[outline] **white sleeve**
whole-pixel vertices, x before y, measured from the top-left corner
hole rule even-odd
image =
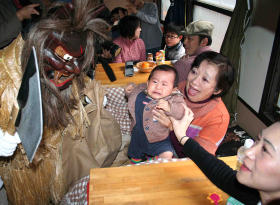
[[[21,142],[20,138],[19,137],[17,132],[16,131],[14,135],[10,135],[8,132],[4,133],[0,127],[0,156],[9,156],[13,155],[14,152],[17,146],[17,144]]]

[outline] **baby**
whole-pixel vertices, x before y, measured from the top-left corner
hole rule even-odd
[[[183,95],[177,90],[178,76],[176,69],[174,67],[167,65],[159,65],[154,68],[149,76],[147,84],[141,84],[137,86],[133,84],[128,85],[125,89],[126,95],[128,98],[128,108],[132,118],[131,142],[128,149],[128,155],[132,162],[139,162],[147,160],[148,158],[157,156],[161,158],[166,158],[168,159],[172,158],[174,151],[173,147],[169,138],[169,129],[153,119],[152,109],[162,109],[166,114],[180,120],[184,114],[184,109],[182,104],[185,103]]]

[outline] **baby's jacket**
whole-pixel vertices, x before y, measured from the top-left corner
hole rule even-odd
[[[152,99],[149,103],[145,105],[143,112],[143,128],[147,138],[150,143],[161,141],[165,139],[169,136],[169,132],[170,132],[169,128],[164,126],[159,122],[153,119],[153,115],[152,110],[156,108],[157,102],[160,100],[156,100]],[[182,104],[185,104],[185,102],[183,94],[178,90],[179,91],[175,91],[170,95],[166,97],[162,98],[163,99],[169,102],[170,106],[170,112],[165,112],[166,115],[174,117],[176,119],[180,119],[183,117],[184,113],[184,108]],[[125,93],[128,98],[128,108],[132,118],[131,126],[131,130],[132,130],[136,123],[135,109],[135,105],[136,99],[139,93],[146,90],[147,86],[146,84],[140,84],[134,88],[130,94]]]

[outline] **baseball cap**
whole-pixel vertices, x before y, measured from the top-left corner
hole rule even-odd
[[[190,23],[186,28],[185,35],[199,35],[212,36],[212,32],[214,28],[214,26],[211,22],[207,21],[200,20]]]

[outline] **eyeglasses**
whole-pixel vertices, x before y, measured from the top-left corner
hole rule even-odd
[[[174,39],[179,37],[177,36],[169,35],[165,35],[165,38],[169,39],[168,38],[170,39]]]

